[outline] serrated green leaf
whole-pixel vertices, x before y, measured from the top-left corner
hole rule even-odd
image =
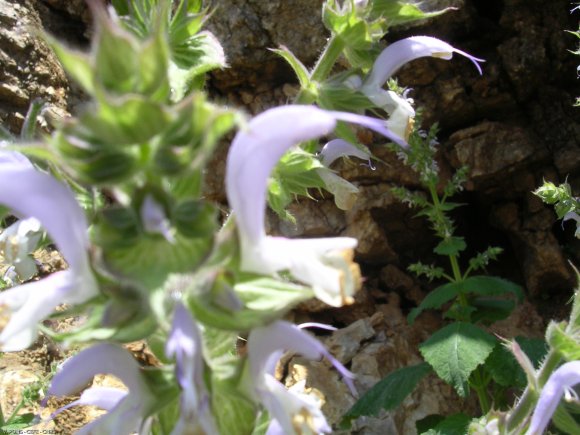
[[[551,347],[559,353],[562,357],[568,361],[580,360],[580,341],[578,338],[579,331],[575,331],[571,333],[565,328],[565,324],[561,323],[551,322],[547,329],[546,334],[547,340]]]
[[[341,424],[348,427],[351,421],[361,416],[376,416],[381,409],[387,410],[391,410],[400,405],[403,401],[415,388],[421,379],[431,372],[431,367],[426,363],[421,363],[416,365],[402,368],[393,372],[374,386],[358,400],[354,406],[346,413]]]
[[[470,319],[472,323],[477,323],[481,322],[485,324],[490,324],[509,317],[515,307],[515,302],[511,300],[501,300],[477,298],[469,302],[475,310]]]
[[[444,255],[448,256],[453,255],[457,255],[466,248],[466,244],[463,237],[458,237],[452,236],[444,239],[434,248],[434,252],[439,255]]]
[[[434,17],[442,14],[453,8],[446,8],[440,11],[428,12],[424,12],[414,3],[395,0],[374,0],[371,13],[371,17],[377,18],[380,17],[385,19],[389,26],[397,25]]]
[[[437,424],[432,428],[427,431],[422,433],[422,435],[466,435],[468,427],[471,421],[471,417],[461,413],[459,413],[445,418]]]
[[[211,32],[205,31],[191,37],[182,45],[172,47],[172,59],[169,66],[169,78],[172,91],[171,99],[176,102],[181,100],[194,89],[195,78],[212,70],[226,67],[227,65],[225,54],[219,41]]]
[[[450,301],[458,295],[461,289],[461,287],[456,283],[448,283],[438,287],[429,293],[416,309],[415,307],[410,313],[407,318],[409,323],[413,324],[417,316],[423,311],[427,309],[434,309],[439,308],[444,304]]]
[[[302,89],[305,89],[309,87],[310,83],[309,73],[307,69],[299,59],[285,46],[282,46],[278,49],[271,49],[271,51],[277,54],[285,60],[290,66],[296,75],[299,81],[299,83]]]
[[[456,322],[441,329],[435,333],[418,348],[425,359],[433,368],[440,378],[454,387],[461,397],[467,397],[469,390],[468,379],[471,374],[479,365],[483,364],[497,343],[497,339],[472,324],[460,322]]]
[[[418,315],[426,309],[432,309],[439,308],[444,304],[460,294],[471,294],[483,296],[496,296],[508,294],[514,295],[519,303],[523,298],[523,292],[521,287],[511,282],[497,277],[487,276],[472,276],[462,281],[449,283],[442,285],[434,290],[423,300],[419,306],[411,311],[408,317],[408,321],[412,324]]]
[[[494,381],[501,385],[506,387],[513,386],[523,388],[527,385],[527,379],[525,374],[512,353],[504,345],[497,345],[488,358],[485,363],[485,368],[492,376]],[[515,339],[524,353],[526,354],[537,370],[548,349],[544,340],[524,337],[516,337]]]

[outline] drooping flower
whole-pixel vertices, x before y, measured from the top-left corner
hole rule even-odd
[[[198,327],[188,310],[179,302],[175,308],[173,324],[166,346],[166,355],[170,358],[176,358],[177,379],[182,389],[180,417],[172,433],[176,435],[187,433],[185,429],[189,429],[193,433],[200,432],[195,428],[201,428],[206,435],[219,433],[211,412],[210,399],[203,377],[204,362],[202,352],[202,338]]]
[[[356,186],[341,177],[328,168],[336,160],[345,156],[353,156],[370,162],[370,155],[364,151],[356,147],[343,139],[333,139],[325,145],[319,154],[321,161],[325,168],[318,168],[317,173],[324,182],[327,190],[333,194],[337,207],[343,210],[348,210],[352,208],[359,190]]]
[[[409,100],[383,88],[388,79],[392,76],[405,64],[413,60],[423,57],[433,57],[450,60],[454,53],[464,56],[473,62],[480,74],[483,74],[479,63],[484,61],[456,48],[445,42],[436,38],[425,36],[415,36],[400,40],[389,45],[377,58],[361,89],[364,94],[378,107],[383,108],[390,116],[388,127],[401,137],[407,139],[412,127],[415,112],[411,105]]]
[[[332,306],[339,306],[353,302],[352,296],[358,286],[360,269],[352,262],[353,250],[357,243],[355,239],[346,237],[307,239],[291,239],[266,236],[264,222],[268,178],[276,163],[289,148],[300,142],[317,138],[330,133],[338,120],[355,123],[372,129],[403,146],[405,142],[387,128],[384,121],[350,113],[326,111],[313,106],[294,105],[270,109],[252,119],[246,127],[236,135],[228,154],[226,173],[226,190],[230,206],[233,210],[239,234],[241,249],[241,268],[245,271],[267,274],[288,270],[295,279],[312,286],[316,297]]]
[[[49,175],[35,169],[23,155],[15,152],[0,151],[0,203],[8,207],[19,218],[34,218],[39,221],[55,243],[70,266],[67,270],[54,273],[47,278],[8,289],[0,294],[0,329],[0,350],[7,351],[22,350],[34,342],[37,334],[37,323],[50,314],[57,305],[64,303],[74,304],[84,302],[97,294],[97,286],[91,271],[88,256],[88,247],[87,224],[84,214],[69,189]]]
[[[14,266],[15,271],[20,281],[25,281],[33,277],[37,272],[35,260],[30,256],[38,244],[42,235],[40,222],[34,218],[29,218],[18,220],[0,233],[0,252],[2,252],[6,263]]]
[[[290,351],[300,354],[307,358],[312,359],[328,358],[342,375],[353,392],[354,388],[350,380],[353,375],[333,357],[320,342],[294,325],[284,321],[277,321],[269,325],[252,330],[248,338],[247,348],[250,378],[253,386],[252,390],[256,400],[263,404],[268,411],[271,418],[268,434],[308,434],[329,433],[331,429],[320,409],[320,403],[313,397],[304,393],[304,385],[299,385],[292,389],[287,389],[274,378],[275,367],[283,352]]]
[[[129,352],[119,346],[107,343],[102,343],[84,350],[65,362],[58,373],[53,377],[47,396],[64,396],[73,394],[79,391],[98,374],[109,374],[113,375],[122,381],[129,391],[107,387],[92,387],[85,390],[79,399],[56,411],[53,416],[73,406],[80,405],[93,405],[108,411],[107,413],[81,428],[76,434],[110,434],[123,435],[140,431],[157,400],[149,388],[141,372],[138,364]]]
[[[540,397],[533,414],[531,422],[526,435],[541,435],[547,427],[563,396],[567,398],[576,397],[576,393],[572,389],[573,386],[580,383],[580,361],[573,361],[564,364],[552,373],[541,391]]]

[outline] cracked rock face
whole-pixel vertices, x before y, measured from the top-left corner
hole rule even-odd
[[[486,60],[481,77],[467,60],[457,56],[449,63],[439,59],[419,59],[399,70],[399,83],[413,89],[410,95],[424,110],[424,127],[440,122],[438,165],[446,177],[462,165],[470,166],[469,178],[457,201],[466,205],[454,214],[459,233],[474,251],[483,250],[490,242],[506,249],[490,272],[522,283],[532,298],[507,320],[494,326],[501,336],[542,336],[546,317],[562,318],[575,278],[567,262],[567,249],[574,241],[571,223],[555,223],[555,213],[531,194],[544,179],[559,183],[567,179],[575,192],[580,192],[580,128],[577,109],[571,107],[578,90],[576,75],[577,58],[569,53],[578,41],[562,30],[576,28],[577,20],[569,15],[569,0],[441,0],[427,4],[461,8],[419,26],[394,28],[387,36],[388,41],[419,34],[435,36]],[[417,345],[443,324],[438,312],[426,312],[411,327],[405,319],[410,309],[419,303],[436,284],[416,279],[405,270],[410,263],[420,260],[427,265],[441,260],[431,252],[436,243],[428,223],[391,196],[390,187],[398,184],[420,193],[417,175],[407,168],[372,135],[365,142],[380,160],[374,169],[352,162],[337,162],[332,168],[359,187],[360,192],[350,211],[337,210],[331,197],[313,192],[316,202],[302,199],[289,207],[299,224],[281,222],[270,213],[270,232],[290,237],[352,236],[360,238],[357,256],[366,279],[353,305],[337,311],[316,303],[302,304],[294,314],[296,321],[316,320],[346,327],[325,339],[336,355],[358,375],[357,388],[362,393],[395,369],[419,362]],[[220,100],[254,113],[291,101],[297,90],[294,76],[282,60],[267,49],[287,45],[305,65],[313,65],[328,36],[320,20],[321,0],[214,0],[208,3],[213,13],[208,26],[223,43],[231,68],[211,74],[210,91]],[[75,47],[86,47],[88,14],[83,0],[0,0],[0,122],[17,134],[31,99],[41,97],[58,116],[66,116],[71,109],[71,85],[48,47],[30,29],[42,27]],[[466,409],[449,386],[431,377],[424,379],[415,393],[396,411],[355,422],[358,434],[414,434],[414,421],[432,413],[451,413]],[[289,361],[286,382],[289,386],[306,378],[307,386],[325,399],[325,410],[334,424],[355,401],[329,364],[294,358]],[[208,198],[224,203],[223,168],[228,144],[221,145],[208,170]]]
[[[33,1],[25,0],[0,0],[0,119],[3,125],[14,132],[18,132],[21,128],[25,113],[33,99],[41,99],[49,104],[56,110],[62,110],[66,107],[67,81],[63,69],[50,49],[33,30],[42,28],[43,24],[41,17]]]

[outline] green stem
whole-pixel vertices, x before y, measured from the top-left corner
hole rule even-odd
[[[475,391],[478,397],[482,414],[487,414],[491,408],[491,404],[486,389],[488,382],[485,380],[480,367],[474,371],[473,376],[473,380],[471,386]]]
[[[334,34],[330,39],[328,43],[313,69],[310,75],[310,82],[322,82],[327,78],[343,50],[345,45],[343,41]],[[316,95],[315,95],[307,89],[301,89],[295,101],[298,104],[309,104],[316,101]]]
[[[506,426],[508,433],[516,430],[525,420],[531,412],[533,407],[537,401],[538,393],[536,390],[536,386],[532,386],[532,388],[528,385],[521,398],[511,414],[508,417]],[[545,383],[551,374],[561,361],[561,358],[553,349],[548,355],[539,371],[537,389],[541,388]]]

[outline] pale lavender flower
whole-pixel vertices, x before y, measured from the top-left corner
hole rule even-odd
[[[352,156],[364,160],[370,160],[370,154],[356,147],[350,143],[342,139],[333,139],[326,144],[322,149],[319,154],[322,164],[328,167],[339,158],[347,156],[348,157]]]
[[[203,377],[204,363],[202,352],[202,339],[200,331],[189,311],[179,302],[175,308],[172,329],[167,342],[165,351],[168,358],[176,358],[176,369],[178,382],[182,389],[180,417],[172,433],[176,435],[188,433],[186,429],[190,430],[194,433],[198,433],[201,428],[205,434],[215,434],[219,433],[211,412],[210,399]]]
[[[36,264],[31,254],[35,249],[42,235],[41,226],[40,222],[34,218],[20,219],[2,231],[0,235],[0,250],[3,254],[6,263],[14,266],[14,269],[20,281],[25,281],[33,277],[37,271]]]
[[[141,372],[138,364],[129,352],[117,345],[102,343],[84,350],[65,362],[52,381],[47,396],[66,396],[79,392],[98,374],[111,374],[121,380],[129,391],[105,387],[92,387],[85,390],[80,399],[56,411],[52,417],[63,410],[76,405],[95,405],[109,412],[81,428],[76,434],[102,434],[123,435],[141,431],[148,416],[154,408],[157,399],[148,386]]]
[[[475,57],[463,51],[459,50],[447,43],[439,39],[427,36],[413,36],[395,42],[389,45],[377,58],[365,82],[364,86],[381,88],[386,83],[387,79],[394,75],[403,65],[413,60],[423,57],[433,57],[450,60],[455,52],[469,59],[475,66],[480,74],[482,74],[481,68],[478,62],[484,62],[484,60]]]
[[[247,348],[250,378],[253,385],[252,390],[255,399],[264,405],[272,419],[267,434],[314,434],[331,432],[331,429],[320,409],[320,403],[313,397],[304,393],[304,384],[288,389],[275,379],[274,375],[275,367],[283,352],[288,351],[298,353],[310,359],[328,358],[344,377],[351,391],[355,392],[354,387],[351,380],[353,376],[345,367],[332,356],[320,342],[294,325],[284,321],[277,321],[269,325],[252,330],[248,338]]]
[[[226,173],[226,189],[229,203],[233,210],[238,228],[241,248],[241,268],[245,271],[267,274],[274,274],[281,271],[289,271],[294,278],[313,287],[316,297],[330,305],[337,306],[351,303],[359,282],[358,267],[352,262],[353,250],[357,243],[355,239],[346,237],[310,239],[292,239],[266,236],[264,225],[268,177],[278,161],[287,150],[300,142],[324,136],[333,130],[338,120],[355,123],[373,129],[401,145],[407,144],[388,129],[383,121],[355,114],[327,111],[311,106],[294,105],[270,109],[252,119],[246,127],[236,135],[228,154]]]
[[[376,106],[385,109],[390,116],[388,127],[401,137],[407,139],[412,128],[415,112],[411,105],[412,101],[393,92],[384,90],[383,87],[389,78],[395,74],[404,64],[421,57],[435,57],[447,60],[452,58],[453,52],[466,57],[473,62],[480,74],[483,74],[479,63],[484,61],[456,48],[449,44],[436,38],[425,36],[415,36],[400,40],[389,45],[377,58],[361,90]]]
[[[533,414],[531,422],[526,435],[540,435],[544,432],[561,400],[562,396],[568,397],[575,397],[576,393],[571,388],[580,382],[580,361],[572,361],[564,364],[552,373],[541,391],[540,397]]]
[[[83,212],[70,190],[52,177],[35,169],[27,159],[19,153],[0,151],[0,203],[11,209],[14,214],[21,218],[35,218],[41,223],[69,264],[68,270],[57,272],[44,279],[14,287],[0,293],[0,350],[7,351],[22,350],[34,342],[37,334],[37,323],[50,314],[57,305],[64,303],[74,304],[84,302],[97,294],[98,289],[91,270],[87,253],[89,246],[87,231],[88,226]]]
[[[333,194],[335,203],[339,209],[346,210],[351,209],[355,202],[359,189],[354,185],[341,177],[328,168],[336,159],[346,156],[353,156],[370,162],[370,155],[366,152],[356,147],[343,139],[334,139],[327,143],[323,148],[319,154],[322,164],[326,167],[317,169],[318,174],[325,184],[327,190]]]
[[[151,195],[147,195],[144,200],[140,210],[141,218],[145,231],[150,233],[162,235],[169,243],[175,243],[175,238],[171,232],[170,224],[163,208]]]

